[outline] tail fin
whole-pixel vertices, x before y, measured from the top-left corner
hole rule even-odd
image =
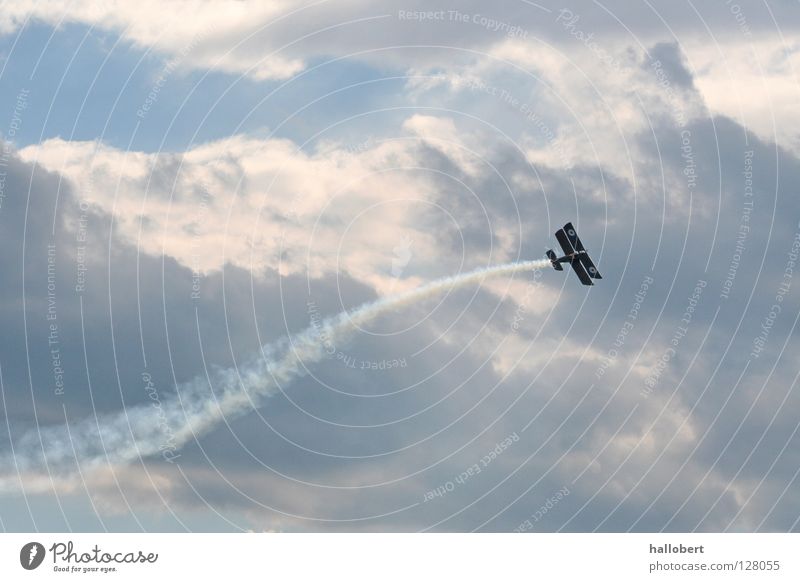
[[[546,254],[548,259],[550,259],[552,265],[554,269],[558,271],[562,271],[563,267],[558,263],[556,261],[557,258],[555,254],[552,250],[547,250]]]

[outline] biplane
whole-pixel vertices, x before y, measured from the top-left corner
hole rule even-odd
[[[563,270],[562,263],[569,263],[583,285],[593,285],[593,279],[602,279],[602,277],[583,246],[572,223],[566,223],[564,227],[556,232],[555,235],[564,252],[564,256],[558,258],[551,248],[546,254],[554,269],[559,271]]]

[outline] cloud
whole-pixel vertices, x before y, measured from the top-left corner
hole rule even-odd
[[[648,50],[651,61],[656,62],[666,71],[666,78],[670,82],[686,88],[691,87],[693,83],[693,78],[691,73],[687,70],[680,47],[677,43],[659,43]]]
[[[5,11],[0,21],[0,31],[8,34],[30,21],[42,21],[55,27],[70,23],[79,23],[99,29],[115,32],[138,47],[159,53],[181,65],[249,75],[256,79],[280,79],[292,76],[303,68],[302,61],[277,54],[256,54],[245,40],[258,32],[267,33],[281,26],[280,17],[286,13],[289,6],[286,2],[240,2],[229,0],[218,2],[205,2],[193,0],[183,0],[166,11],[160,2],[148,1],[133,4],[122,1],[108,2],[101,5],[88,1],[70,2],[46,2],[25,1],[15,4],[14,9]]]
[[[793,200],[780,195],[775,163],[786,180],[800,171],[798,160],[789,152],[778,151],[727,118],[688,118],[682,127],[669,115],[652,117],[651,128],[634,123],[623,127],[630,136],[633,177],[656,171],[666,177],[661,190],[640,196],[625,179],[587,211],[591,193],[608,191],[614,168],[585,162],[568,170],[531,162],[503,137],[462,131],[462,118],[416,114],[400,126],[400,138],[353,151],[332,141],[306,154],[287,141],[242,136],[199,146],[182,155],[123,153],[106,146],[54,141],[24,150],[25,158],[69,175],[77,193],[91,195],[98,211],[119,214],[117,231],[126,249],[136,249],[139,219],[155,227],[151,233],[169,232],[168,224],[190,224],[203,181],[212,195],[223,191],[242,212],[223,206],[208,213],[237,225],[221,232],[227,246],[245,250],[253,213],[273,217],[275,228],[283,228],[285,197],[250,190],[252,184],[269,184],[280,170],[289,176],[275,180],[283,193],[309,187],[292,217],[299,236],[315,228],[343,253],[341,263],[321,259],[309,293],[301,287],[308,268],[304,246],[286,255],[303,257],[280,276],[296,282],[294,295],[269,286],[263,295],[294,315],[294,329],[304,326],[304,302],[313,297],[326,314],[361,301],[334,288],[342,264],[372,265],[352,274],[360,297],[388,292],[403,235],[415,241],[401,276],[423,279],[460,261],[461,249],[441,244],[463,232],[470,259],[488,257],[498,238],[485,236],[484,214],[506,229],[524,217],[527,236],[512,235],[502,248],[510,257],[545,239],[548,227],[536,220],[543,193],[561,213],[581,189],[580,229],[607,278],[588,294],[549,272],[529,296],[524,281],[459,292],[441,302],[395,314],[378,324],[390,337],[357,336],[340,359],[320,362],[309,377],[256,415],[219,429],[182,452],[191,484],[166,490],[172,506],[248,514],[248,527],[301,529],[514,529],[559,487],[571,487],[570,499],[543,527],[568,530],[737,529],[757,520],[767,495],[792,476],[774,473],[760,489],[762,473],[725,448],[732,434],[745,452],[763,437],[780,449],[796,423],[781,412],[774,423],[753,423],[753,388],[735,390],[737,367],[719,364],[731,349],[745,360],[785,264],[760,261],[770,249],[782,254],[797,225],[771,217],[796,215]],[[386,182],[346,190],[347,196],[331,205],[330,192],[398,163],[415,169],[397,180],[398,192],[411,190],[459,216],[453,232],[429,209],[365,226],[339,244],[343,226],[387,193]],[[451,481],[506,436],[529,425],[523,439],[485,477],[434,504],[423,501],[425,493]],[[268,259],[257,269],[246,262],[226,268],[214,237],[202,254],[214,258],[202,284],[203,293],[223,273],[229,289],[247,288],[248,271],[268,272]],[[145,256],[174,258],[190,291],[191,255],[164,237],[138,243]],[[644,276],[655,280],[632,330],[617,344]],[[402,359],[409,364],[373,378],[347,364]],[[706,282],[697,310],[671,350],[698,279]],[[757,195],[753,212],[748,211],[743,170],[750,159]],[[262,471],[278,473],[267,497],[254,488]],[[749,216],[744,256],[735,260],[743,216]],[[757,417],[770,417],[774,399],[762,398],[755,407]],[[302,513],[301,500],[309,496],[318,501],[310,515]],[[792,341],[787,319],[773,341]],[[755,358],[750,365],[754,375],[772,364]],[[697,178],[690,188],[685,169],[691,159]],[[770,512],[763,528],[780,528],[780,520]],[[509,202],[501,195],[503,183],[516,185]],[[465,203],[465,191],[478,193],[475,207]],[[744,317],[713,318],[715,308]],[[369,476],[394,475],[384,487]],[[278,318],[269,329],[273,336],[284,331]],[[658,107],[668,110],[664,97],[652,92]],[[787,495],[780,503],[792,508],[798,501]],[[691,156],[685,151],[684,132],[690,134]],[[209,497],[197,504],[195,488]],[[186,228],[175,243],[197,231]],[[393,240],[377,253],[382,237]],[[721,297],[729,279],[732,292]],[[246,293],[237,305],[253,301]],[[613,209],[605,222],[605,204]]]
[[[521,4],[493,12],[480,3],[463,4],[468,22],[412,20],[397,13],[423,6],[350,2],[308,7],[261,31],[261,27],[293,6],[193,5],[199,18],[152,19],[152,5],[111,10],[73,2],[66,19],[116,31],[131,42],[201,69],[217,67],[261,79],[285,79],[323,59],[346,55],[379,71],[410,71],[397,113],[308,143],[259,134],[237,134],[174,152],[124,151],[99,141],[48,140],[25,148],[10,163],[2,209],[4,294],[0,351],[4,400],[11,435],[148,403],[141,373],[146,369],[165,398],[182,382],[246,361],[264,343],[308,327],[310,301],[323,317],[476,266],[541,256],[556,226],[575,219],[605,279],[588,291],[566,273],[545,272],[540,279],[496,280],[383,315],[268,402],[186,444],[176,465],[155,457],[123,467],[105,467],[57,492],[70,501],[89,499],[102,514],[175,515],[169,527],[203,516],[205,529],[329,530],[515,530],[559,490],[570,491],[533,529],[576,531],[796,530],[796,371],[796,252],[798,204],[790,189],[800,176],[790,109],[795,51],[777,39],[769,11],[747,7],[744,21],[727,6],[698,6],[702,21],[675,3],[575,5],[568,15]],[[55,244],[59,360],[69,387],[59,396],[49,334],[48,244]],[[52,24],[61,14],[20,3],[1,21],[10,33],[29,14]],[[796,5],[774,7],[789,44],[796,27]],[[479,13],[494,17],[497,29],[472,18]],[[509,35],[503,23],[521,26],[521,34]],[[336,27],[354,16],[369,20]]]
[[[400,291],[418,284],[422,272],[447,273],[430,260],[439,242],[428,221],[439,223],[454,234],[463,226],[468,205],[455,214],[443,204],[432,183],[449,180],[456,189],[466,188],[462,181],[478,179],[492,171],[485,156],[491,153],[473,137],[459,135],[451,118],[414,115],[403,124],[400,135],[352,152],[341,142],[323,141],[313,153],[305,153],[289,140],[237,136],[201,145],[181,154],[124,152],[96,142],[70,142],[57,138],[20,150],[22,158],[67,176],[83,200],[113,216],[115,228],[127,242],[150,254],[170,256],[197,273],[207,273],[228,263],[256,272],[277,264],[281,274],[307,273],[315,277],[341,270],[382,290]],[[508,260],[519,240],[507,239],[495,251],[495,261]],[[398,244],[414,240],[402,270],[395,267]],[[428,149],[440,153],[450,166],[439,169],[423,156]],[[473,255],[462,259],[467,270],[480,265],[485,256]],[[500,231],[507,227],[501,222],[495,226]]]
[[[574,3],[569,9],[549,3],[512,3],[499,8],[474,0],[461,3],[457,9],[418,1],[388,1],[377,4],[360,1],[303,3],[286,0],[269,2],[221,0],[207,1],[181,0],[168,11],[153,0],[131,4],[123,1],[107,2],[99,6],[89,1],[51,1],[46,3],[24,0],[9,6],[0,19],[0,33],[10,34],[31,20],[57,26],[73,22],[116,33],[140,48],[150,49],[190,67],[221,70],[262,79],[288,79],[319,58],[344,56],[405,69],[417,65],[447,64],[466,55],[465,51],[485,51],[508,38],[540,37],[556,46],[574,45],[576,29],[597,40],[634,45],[641,42],[640,38],[682,43],[708,35],[721,42],[731,38],[761,38],[774,35],[778,29],[788,35],[796,29],[797,7],[786,2],[767,9],[760,7],[711,6],[689,9],[664,1],[632,8],[627,2],[607,2],[602,9],[589,2]],[[425,13],[434,15],[426,19],[418,16]]]
[[[642,386],[680,322],[695,273],[701,276],[704,253],[686,253],[673,299],[666,294],[674,270],[662,264],[632,331],[600,381],[596,375],[630,309],[647,261],[633,259],[618,300],[609,304],[618,275],[625,267],[624,237],[631,229],[612,234],[613,255],[603,254],[603,269],[612,285],[595,288],[586,307],[573,287],[560,291],[550,272],[529,298],[549,307],[526,310],[516,330],[513,326],[526,294],[496,289],[490,294],[464,290],[440,306],[427,324],[388,342],[360,336],[346,350],[358,362],[402,356],[410,365],[371,377],[338,361],[322,362],[305,381],[258,413],[219,429],[182,451],[181,467],[152,462],[103,474],[87,482],[87,493],[104,514],[120,512],[132,502],[140,513],[172,511],[185,520],[199,513],[221,514],[232,521],[215,527],[293,530],[467,530],[475,528],[504,531],[515,528],[560,488],[568,487],[571,493],[539,527],[556,530],[691,529],[719,530],[730,525],[731,516],[740,515],[735,530],[758,521],[766,500],[789,476],[774,476],[758,491],[759,469],[747,470],[734,479],[737,455],[715,465],[730,430],[713,421],[735,382],[736,369],[717,377],[708,393],[702,379],[712,371],[733,329],[723,321],[710,330],[709,288],[677,359],[670,363],[649,398],[641,395]],[[729,235],[740,215],[736,173],[741,131],[733,122],[718,119],[714,128],[708,123],[689,126],[699,153],[717,138],[732,148],[725,155],[726,196],[722,227]],[[513,432],[521,439],[489,465],[444,496],[425,501],[426,493],[448,485]],[[684,165],[675,128],[660,128],[668,168],[679,169]],[[751,136],[760,182],[767,189],[770,148]],[[278,310],[295,314],[295,325],[302,325],[305,294],[300,285]],[[379,326],[385,330],[402,329],[413,312],[419,320],[434,306],[395,314]],[[225,270],[226,293],[248,288],[249,276],[230,267]],[[745,407],[724,417],[733,425],[742,420],[751,397],[736,390],[733,401]],[[694,249],[706,248],[712,233],[701,224],[692,228]],[[738,272],[736,301],[742,301],[753,274],[749,269]],[[654,233],[659,219],[651,214],[637,220],[637,232]],[[597,224],[587,219],[584,238],[600,251]],[[783,414],[780,432],[774,435],[776,446],[784,441],[794,422]],[[742,446],[751,446],[762,429],[748,421]],[[314,282],[314,297],[334,294],[331,280]],[[220,298],[211,273],[202,282],[203,296]],[[674,248],[685,222],[679,221],[664,234]],[[726,264],[707,275],[716,289],[724,278]],[[174,266],[184,279],[184,293],[190,292],[190,269]],[[799,165],[787,154],[780,164],[787,172]],[[320,307],[329,313],[339,310],[334,296]],[[227,308],[249,304],[247,292],[242,301],[228,297]],[[777,515],[769,515],[766,529],[781,528]],[[168,312],[188,322],[170,298]],[[118,318],[132,302],[120,296]],[[277,288],[264,288],[264,299],[276,298]],[[266,329],[273,334],[281,333],[279,319]],[[722,244],[718,256],[727,258],[731,246]],[[378,386],[388,397],[370,398]],[[706,347],[700,342],[708,331],[713,339]],[[614,310],[602,324],[599,320],[606,308]],[[765,306],[754,306],[753,318],[758,318]],[[690,379],[680,382],[685,369],[691,369]],[[664,261],[681,260],[664,251]],[[340,394],[326,385],[358,395]],[[641,343],[657,328],[656,337]]]

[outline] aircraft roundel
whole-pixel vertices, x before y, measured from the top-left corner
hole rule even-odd
[[[594,274],[596,272],[596,268],[595,267],[591,267],[590,266],[589,271]]]
[[[575,234],[576,234],[574,230],[570,229],[568,233],[571,236],[575,236]]]

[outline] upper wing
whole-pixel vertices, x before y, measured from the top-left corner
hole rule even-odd
[[[578,238],[576,230],[573,226],[571,222],[567,222],[563,228],[563,230],[566,234],[570,244],[576,251],[580,252],[585,250],[579,238]]]
[[[573,260],[570,264],[571,264],[575,272],[583,285],[587,285],[591,286],[593,283],[582,263],[577,260]]]
[[[565,255],[571,255],[576,251],[570,242],[568,237],[564,229],[559,229],[555,234],[556,237],[559,243],[562,248]]]

